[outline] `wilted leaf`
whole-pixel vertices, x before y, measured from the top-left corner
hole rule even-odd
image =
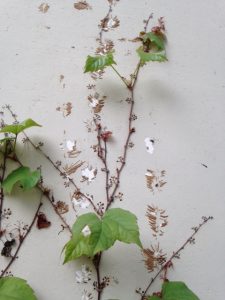
[[[0,300],[37,300],[36,295],[35,297],[34,292],[24,279],[19,278],[15,277],[5,277],[0,279]]]
[[[117,64],[116,63],[114,60],[113,55],[111,52],[104,55],[99,55],[94,57],[90,56],[88,56],[86,61],[85,68],[84,72],[94,72],[99,70],[103,70],[105,67],[110,66],[113,64]]]
[[[83,255],[92,257],[96,254],[109,248],[114,244],[116,240],[126,243],[134,243],[141,247],[141,243],[139,237],[139,231],[136,216],[128,211],[118,208],[113,209],[109,209],[101,220],[93,213],[88,213],[81,216],[77,219],[72,229],[73,233],[72,238],[65,246],[65,256],[64,263],[65,263],[71,260],[74,260]],[[86,235],[83,231],[87,226],[90,231],[90,234]]]
[[[163,37],[159,35],[152,32],[150,32],[146,33],[143,37],[143,41],[145,42],[149,39],[151,42],[155,44],[155,45],[158,49],[159,50],[164,50],[165,48],[165,41]]]
[[[31,119],[27,119],[21,123],[9,125],[4,126],[0,131],[0,133],[11,133],[17,135],[21,132],[26,129],[34,126],[38,126],[41,127],[41,125],[40,125]]]
[[[33,188],[38,182],[40,178],[40,171],[38,170],[31,172],[29,168],[27,167],[19,167],[19,168],[11,172],[6,178],[3,182],[2,185],[3,188],[6,193],[11,193],[12,190],[15,184],[19,182],[24,190],[27,190]]]
[[[153,52],[145,52],[143,49],[143,47],[141,47],[137,49],[137,52],[139,56],[142,63],[148,62],[151,61],[163,62],[167,60],[165,51]]]
[[[48,220],[45,214],[41,212],[38,214],[37,221],[37,227],[38,229],[42,229],[47,228],[51,226],[51,222],[49,221]]]

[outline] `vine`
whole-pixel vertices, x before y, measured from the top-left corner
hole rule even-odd
[[[112,43],[103,39],[104,32],[108,30],[110,20],[114,22],[111,27],[115,28],[119,22],[117,18],[112,16],[113,1],[109,1],[109,9],[107,14],[101,21],[98,41],[99,47],[94,55],[88,55],[84,69],[84,73],[90,73],[93,78],[102,78],[105,68],[110,68],[120,79],[129,94],[127,101],[129,105],[127,121],[127,133],[123,145],[122,153],[114,168],[109,168],[110,141],[113,135],[112,131],[106,130],[101,121],[100,115],[95,111],[93,117],[93,121],[95,128],[97,144],[93,148],[101,162],[103,171],[105,175],[104,182],[104,203],[95,203],[93,196],[83,191],[61,166],[60,162],[55,162],[43,149],[41,143],[35,144],[27,133],[27,129],[41,126],[30,118],[20,122],[10,106],[5,106],[5,110],[9,113],[13,119],[14,123],[9,125],[2,123],[0,133],[4,136],[0,141],[1,168],[0,183],[0,238],[5,240],[1,253],[8,260],[6,265],[0,272],[0,299],[4,299],[5,294],[8,300],[16,299],[21,300],[34,300],[38,299],[26,281],[17,277],[11,277],[10,268],[16,260],[24,242],[27,238],[36,222],[39,229],[47,228],[51,225],[44,213],[40,212],[45,197],[62,223],[62,230],[66,229],[71,237],[63,248],[64,264],[78,259],[84,256],[92,261],[96,274],[96,280],[92,283],[97,294],[96,299],[101,300],[103,293],[109,282],[109,278],[101,275],[103,252],[110,248],[118,241],[128,244],[132,243],[138,246],[145,258],[145,265],[150,272],[157,270],[145,289],[135,289],[141,300],[200,300],[184,283],[177,281],[168,281],[168,271],[173,265],[174,259],[180,258],[181,251],[189,244],[193,243],[196,235],[199,231],[212,217],[204,217],[198,226],[193,228],[193,232],[178,250],[174,251],[167,260],[159,246],[145,249],[141,243],[137,217],[130,211],[113,206],[122,180],[122,174],[127,162],[128,152],[131,142],[131,138],[135,131],[134,122],[135,89],[138,82],[140,72],[148,62],[167,62],[166,51],[166,41],[165,26],[163,18],[158,19],[158,25],[148,31],[149,22],[152,18],[152,14],[145,21],[144,29],[134,41],[141,43],[136,52],[139,60],[130,78],[126,78],[120,74],[114,56]],[[39,152],[54,168],[60,177],[68,180],[68,184],[73,186],[76,201],[83,199],[89,203],[93,211],[76,217],[72,229],[63,214],[68,212],[68,206],[63,202],[55,201],[54,191],[45,185],[40,167],[33,171],[21,162],[17,152],[18,138],[24,134],[24,140],[31,144],[34,150]],[[38,189],[41,194],[39,203],[34,213],[32,220],[29,225],[20,224],[15,228],[16,234],[3,227],[3,219],[9,217],[11,211],[5,211],[5,195],[13,193],[18,186],[24,190]],[[147,213],[150,227],[156,236],[162,234],[160,227],[167,226],[167,217],[164,210],[157,207],[149,206]],[[161,275],[162,287],[161,291],[149,294],[149,291],[153,284]],[[152,184],[156,177],[153,171],[148,170],[148,185],[152,190]],[[18,167],[9,172],[9,162]],[[162,222],[160,226],[156,225],[157,213]],[[75,165],[75,171],[82,166],[82,162]],[[73,7],[88,7],[85,2],[81,6],[77,4]],[[86,299],[91,299],[92,295],[88,293]],[[162,171],[160,176],[164,176],[166,172]]]

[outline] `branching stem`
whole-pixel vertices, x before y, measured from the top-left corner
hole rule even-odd
[[[198,226],[193,228],[194,232],[193,233],[182,245],[179,249],[174,252],[173,253],[169,259],[164,263],[160,269],[156,274],[150,281],[150,282],[144,291],[144,292],[141,296],[141,300],[144,300],[149,289],[162,272],[166,272],[164,274],[164,280],[168,278],[165,278],[167,274],[167,270],[173,265],[172,262],[175,258],[179,258],[180,254],[181,251],[189,244],[193,243],[195,235],[197,234],[202,227],[204,225],[209,221],[213,219],[212,215],[208,217],[204,217],[202,218],[203,220]]]
[[[2,185],[3,182],[5,177],[6,167],[7,157],[8,145],[8,141],[6,141],[5,146],[4,152],[3,155],[3,162],[1,167],[2,171],[2,173],[0,179],[0,186],[1,184],[0,193],[0,233],[2,229],[2,219],[3,209],[4,195],[4,191]]]
[[[24,135],[26,140],[31,144],[33,148],[41,153],[45,158],[47,160],[50,162],[52,166],[56,169],[60,176],[66,176],[66,173],[51,159],[49,155],[47,155],[39,145],[35,145],[34,143],[24,131],[23,133]],[[81,197],[86,199],[91,205],[96,213],[98,214],[98,212],[97,208],[91,198],[89,197],[84,193],[83,193],[72,178],[69,178],[70,183],[72,184]],[[11,114],[15,121],[18,122],[17,118],[15,114],[9,106],[6,107]]]
[[[40,209],[42,205],[42,201],[40,199],[40,202],[38,206],[32,221],[25,233],[24,235],[19,235],[19,244],[14,254],[11,258],[9,262],[5,268],[6,269],[2,270],[1,275],[0,273],[0,278],[2,278],[17,258],[18,256],[19,251],[22,245],[29,234],[36,220]],[[41,194],[41,198],[42,200],[42,196]]]

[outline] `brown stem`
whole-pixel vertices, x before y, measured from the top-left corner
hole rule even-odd
[[[121,167],[116,169],[117,174],[116,178],[117,180],[114,188],[110,196],[109,193],[109,170],[107,160],[107,140],[104,140],[104,147],[102,147],[101,138],[102,129],[100,123],[99,125],[95,119],[95,123],[97,131],[98,149],[98,156],[103,163],[105,169],[106,175],[106,184],[105,188],[106,190],[107,202],[105,211],[107,211],[111,205],[114,199],[115,194],[119,186],[121,173],[125,165],[131,135],[136,131],[132,126],[132,119],[134,104],[134,88],[137,81],[139,71],[141,66],[140,62],[139,62],[134,72],[133,77],[133,81],[130,86],[126,82],[126,85],[131,94],[131,102],[129,114],[128,128],[128,132],[124,147],[122,158]],[[97,286],[98,300],[102,299],[101,298],[102,292],[104,288],[101,284],[100,271],[100,266],[102,255],[102,253],[98,253],[93,260],[96,271],[97,277]],[[124,82],[126,81],[121,78]]]
[[[2,229],[2,218],[4,197],[4,191],[2,185],[2,184],[4,180],[6,169],[7,153],[8,146],[8,142],[6,140],[5,149],[5,150],[3,154],[3,163],[1,167],[2,169],[2,173],[0,179],[0,186],[1,184],[0,193],[0,233]]]
[[[24,135],[27,141],[32,145],[34,149],[40,152],[52,165],[57,171],[58,172],[60,176],[66,176],[66,173],[56,164],[54,162],[41,148],[39,145],[35,145],[33,142],[25,132],[23,132]],[[72,178],[69,178],[70,183],[73,185],[76,190],[76,192],[79,192],[79,195],[87,200],[91,205],[96,213],[99,214],[97,208],[93,202],[92,199],[82,192],[81,191],[80,189]],[[11,106],[8,106],[6,107],[11,114],[15,121],[18,122],[16,115],[15,115],[10,107]]]
[[[129,87],[128,88],[131,94],[131,102],[129,114],[128,128],[128,132],[122,156],[121,163],[120,167],[116,169],[116,183],[113,190],[111,194],[108,202],[106,208],[106,210],[110,207],[114,199],[114,197],[119,187],[120,183],[120,179],[122,171],[126,163],[127,154],[130,140],[131,136],[135,131],[135,128],[132,127],[132,118],[134,106],[134,89],[137,81],[138,75],[141,65],[140,61],[137,66],[133,75],[133,79],[134,78],[131,86]]]
[[[104,33],[103,27],[100,27],[101,29],[99,33],[99,37],[98,39],[100,44],[103,44],[103,31]],[[106,16],[101,20],[107,20],[110,15],[110,13],[111,13],[113,9],[112,8],[112,4],[113,3],[109,4],[109,8],[107,13]]]
[[[104,161],[106,176],[106,183],[105,190],[106,190],[107,204],[109,201],[109,170],[107,162],[107,142],[108,141],[104,140],[104,152],[105,154]]]
[[[151,13],[145,23],[144,30],[145,34],[147,31],[150,20],[153,18],[153,14]]]
[[[104,166],[104,171],[106,175],[105,178],[105,187],[107,204],[109,201],[109,174],[110,172],[108,167],[107,156],[107,138],[103,138],[104,146],[103,148],[102,145],[102,129],[101,124],[100,124],[96,122],[98,121],[94,120],[96,127],[97,132],[98,148],[98,156],[102,162]]]
[[[63,224],[63,227],[69,230],[69,231],[72,235],[72,230],[68,223],[66,221],[58,211],[56,205],[54,204],[54,200],[53,191],[52,191],[48,188],[43,185],[43,183],[39,183],[36,187],[40,190],[47,199],[53,208],[55,212],[61,220]],[[19,164],[21,166],[23,166],[22,162],[18,159],[18,158],[14,153],[14,156],[8,156],[8,158]]]
[[[172,260],[175,258],[179,258],[180,254],[180,253],[187,245],[192,243],[194,242],[194,238],[195,236],[201,228],[204,225],[210,220],[211,220],[214,218],[211,216],[207,217],[203,217],[202,219],[204,220],[196,227],[192,228],[194,231],[192,235],[185,241],[179,249],[174,252],[173,253],[171,256],[163,265],[153,278],[151,278],[150,282],[144,291],[144,292],[141,296],[141,300],[144,300],[149,289],[162,272],[165,271],[165,275],[167,274],[167,270],[172,266]]]
[[[100,268],[100,264],[102,255],[102,252],[99,253],[94,256],[93,263],[96,271],[97,279],[97,283],[96,287],[95,287],[97,291],[98,297],[97,299],[99,300],[101,299],[101,295],[103,290],[103,287],[101,285]]]
[[[27,230],[25,234],[23,235],[19,235],[19,244],[14,254],[11,258],[9,262],[5,268],[6,269],[2,270],[1,275],[0,273],[0,278],[2,278],[5,274],[16,259],[18,256],[19,251],[21,247],[31,230],[35,222],[38,215],[40,209],[42,205],[42,204],[41,200],[38,206],[32,221]]]

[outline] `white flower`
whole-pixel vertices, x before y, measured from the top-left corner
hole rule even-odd
[[[84,265],[82,265],[81,270],[77,271],[76,272],[76,282],[79,283],[88,283],[89,280],[91,280],[91,275],[92,273],[88,266]]]
[[[88,225],[87,225],[83,228],[82,232],[83,236],[87,237],[88,236],[91,234],[91,231]]]
[[[82,176],[84,181],[92,182],[95,178],[97,174],[97,169],[95,169],[91,167],[88,167],[84,169],[81,172]]]
[[[95,108],[98,104],[99,106],[99,100],[96,98],[94,96],[90,102],[90,106],[93,108]]]
[[[154,140],[148,137],[146,137],[145,140],[144,140],[147,152],[150,152],[148,153],[153,154],[154,150]]]
[[[76,206],[80,207],[78,208],[87,209],[89,207],[90,203],[87,199],[82,199],[84,198],[77,199],[73,198],[72,203],[75,209]]]
[[[68,140],[67,142],[66,140],[66,146],[68,150],[69,151],[73,151],[76,146],[76,143],[73,141]]]

